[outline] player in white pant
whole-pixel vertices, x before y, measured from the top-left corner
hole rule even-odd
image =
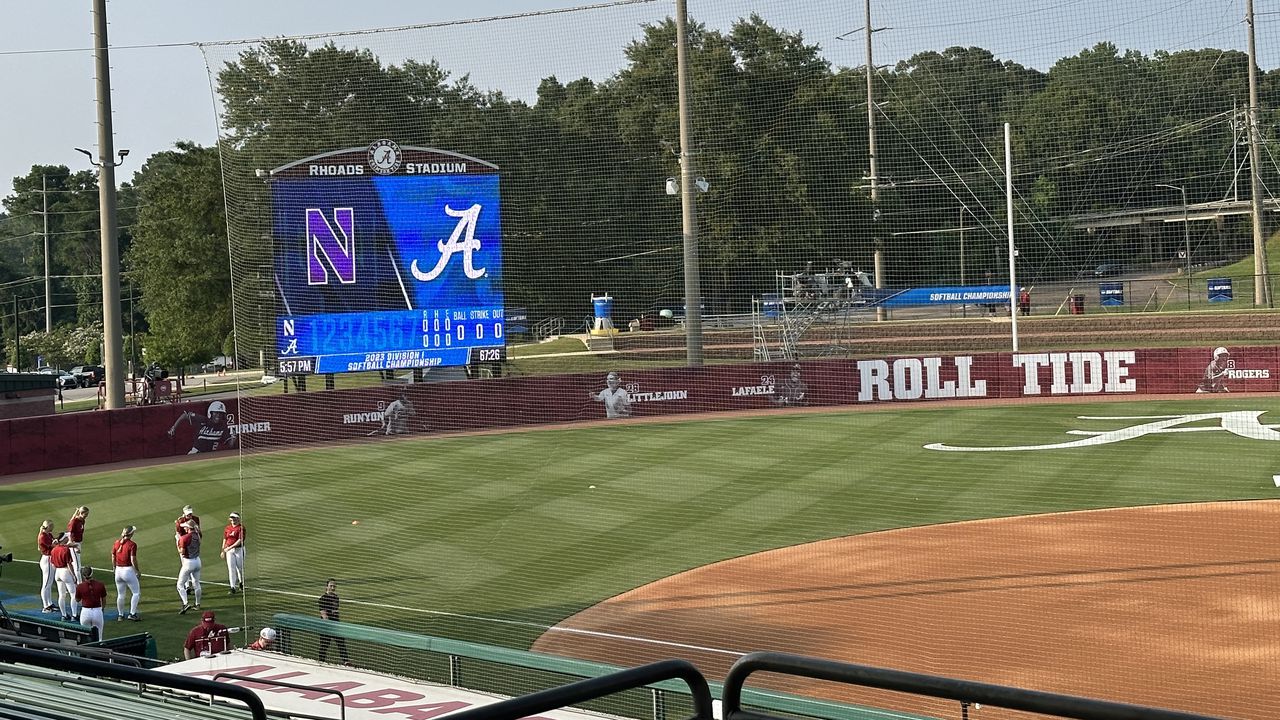
[[[73,621],[79,614],[79,607],[75,598],[75,590],[78,584],[74,573],[70,543],[66,533],[61,533],[56,541],[50,555],[50,562],[53,567],[58,593],[58,607],[63,621]]]
[[[69,544],[73,557],[72,568],[77,579],[83,566],[81,558],[81,550],[87,517],[90,509],[86,506],[80,506],[74,512],[67,525],[67,533],[69,537]]]
[[[53,601],[53,594],[55,582],[54,570],[49,556],[54,546],[54,537],[52,533],[52,524],[51,520],[44,520],[38,533],[37,544],[40,555],[39,563],[41,571],[41,588],[40,593],[42,604],[42,612],[49,613],[56,611],[56,606]]]
[[[201,542],[201,533],[198,525],[189,521],[182,526],[187,531],[177,540],[178,552],[181,559],[181,566],[176,585],[182,604],[179,614],[185,614],[193,605],[188,602],[187,582],[193,583],[194,591],[194,607],[199,609],[202,597],[200,548]]]
[[[229,516],[229,523],[224,529],[224,539],[221,554],[226,560],[231,594],[243,591],[244,571],[244,549],[245,529],[240,520],[240,515],[233,511]]]
[[[131,539],[137,527],[127,526],[122,530],[121,537],[113,544],[112,555],[115,571],[115,580],[117,591],[117,622],[126,619],[137,621],[140,596],[139,570],[137,560],[137,544]],[[131,595],[129,613],[125,611],[126,589]]]
[[[107,594],[105,586],[99,581],[93,578],[93,568],[85,565],[82,569],[83,581],[78,584],[75,591],[75,598],[82,606],[80,610],[78,619],[80,624],[86,627],[96,628],[96,640],[102,640],[104,627],[103,604]]]

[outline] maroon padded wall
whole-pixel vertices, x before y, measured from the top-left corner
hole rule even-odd
[[[403,428],[408,433],[439,433],[598,420],[606,418],[605,404],[594,399],[607,385],[602,373],[432,383],[223,399],[230,427],[216,443],[196,443],[197,430],[208,421],[211,400],[0,421],[0,475],[187,454],[193,447],[227,449],[231,435],[249,449],[382,435],[382,410],[402,395],[416,409]],[[631,401],[631,417],[673,416],[682,414],[795,407],[1065,396],[1132,396],[1197,393],[1213,355],[1213,348],[1157,349],[889,357],[622,371],[621,383]],[[1214,389],[1241,392],[1273,392],[1280,388],[1280,347],[1232,348],[1225,375]]]

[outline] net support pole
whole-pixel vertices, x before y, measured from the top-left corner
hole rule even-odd
[[[700,265],[695,206],[696,184],[692,149],[692,131],[689,104],[687,16],[686,0],[676,0],[677,60],[677,75],[681,179],[680,188],[682,216],[685,314],[686,360],[689,367],[703,366],[703,345],[701,316]]]
[[[1009,303],[1011,326],[1012,352],[1019,353],[1018,328],[1018,321],[1016,263],[1015,259],[1017,253],[1014,240],[1014,213],[1012,179],[1011,144],[1011,129],[1009,123],[1004,123],[1004,145],[1006,180],[1006,204],[1008,247],[1008,259],[1010,298]]]
[[[119,257],[117,241],[116,194],[109,61],[107,35],[106,0],[93,0],[95,63],[97,87],[98,133],[99,196],[101,223],[101,258],[106,409],[124,408],[124,377]]]
[[[1265,237],[1265,218],[1263,214],[1263,187],[1260,174],[1261,162],[1260,141],[1258,128],[1259,106],[1257,76],[1257,61],[1255,35],[1255,18],[1252,0],[1246,0],[1246,23],[1248,35],[1247,41],[1249,61],[1248,75],[1249,97],[1248,122],[1248,142],[1250,161],[1251,207],[1254,260],[1254,306],[1269,308],[1273,306]]]

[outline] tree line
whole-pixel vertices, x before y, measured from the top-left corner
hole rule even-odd
[[[1020,276],[1035,281],[1066,277],[1113,258],[1169,263],[1181,238],[1153,236],[1150,228],[1087,233],[1071,223],[1083,214],[1181,203],[1161,183],[1185,187],[1191,203],[1232,197],[1247,89],[1248,57],[1239,51],[1207,49],[1144,54],[1101,43],[1058,61],[1047,73],[999,59],[981,47],[955,47],[921,53],[875,74],[880,202],[874,207],[866,189],[869,153],[865,69],[835,67],[801,34],[774,27],[753,15],[722,31],[690,23],[693,161],[711,189],[697,197],[704,294],[708,312],[745,312],[752,296],[775,289],[774,273],[839,259],[870,272],[876,239],[886,246],[886,286],[958,283],[957,228],[966,225],[967,282],[1005,274],[1003,123],[1012,123]],[[604,81],[546,77],[528,102],[477,87],[430,59],[387,64],[368,51],[274,39],[246,49],[217,72],[223,130],[218,148],[182,143],[149,159],[121,194],[121,247],[128,284],[139,292],[135,332],[145,333],[149,357],[176,364],[195,363],[229,347],[234,282],[242,349],[271,346],[270,198],[256,171],[381,138],[449,150],[500,166],[506,304],[528,308],[531,316],[584,317],[592,294],[609,291],[624,318],[683,304],[680,205],[662,189],[665,178],[679,175],[675,27],[669,20],[649,25],[625,50],[626,65]],[[41,175],[56,193],[58,239],[53,259],[59,324],[84,325],[100,318],[94,280],[69,277],[97,273],[94,176],[39,165],[17,183],[0,216],[0,284],[44,274],[31,233],[38,231]],[[43,317],[32,312],[33,286],[0,287],[20,297],[17,315],[0,303],[0,335],[43,328]],[[1239,256],[1249,245],[1248,218],[1218,225],[1212,252]],[[1261,133],[1272,138],[1280,81],[1274,71],[1262,74]],[[1266,161],[1264,183],[1279,179],[1275,162]]]

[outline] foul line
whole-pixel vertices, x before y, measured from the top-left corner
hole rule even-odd
[[[484,617],[451,612],[373,602],[354,600],[344,598],[344,603],[349,604],[452,618],[539,629],[548,632],[556,632],[648,644],[739,657],[745,655],[745,652],[620,634],[547,625],[533,622]],[[311,599],[317,596],[311,594],[253,587],[247,586],[253,592]],[[176,581],[178,577],[152,574],[138,574],[144,578]],[[230,587],[229,583],[202,580],[201,584],[207,584],[220,587]],[[37,561],[15,558],[14,562],[38,565]]]

